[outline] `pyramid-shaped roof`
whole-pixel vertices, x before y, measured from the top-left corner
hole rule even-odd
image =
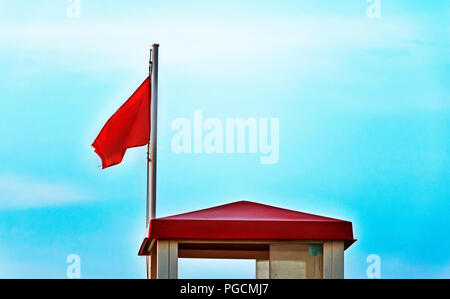
[[[325,221],[332,222],[343,222],[341,220],[310,214],[281,208],[253,202],[247,201],[239,201],[210,208],[195,211],[161,218],[159,219],[170,220],[240,220],[247,221],[251,220],[266,221],[317,221],[321,222]]]
[[[354,241],[351,222],[315,215],[271,206],[247,201],[241,201],[228,204],[172,216],[151,220],[148,239],[181,239],[236,240],[344,240],[348,248]]]

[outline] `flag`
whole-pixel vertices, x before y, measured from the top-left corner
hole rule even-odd
[[[149,143],[150,133],[150,80],[148,77],[134,93],[107,122],[92,145],[102,161],[102,169],[121,163],[127,149],[129,148],[147,145]]]

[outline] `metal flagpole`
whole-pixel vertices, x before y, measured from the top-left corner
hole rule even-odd
[[[148,143],[147,150],[147,169],[146,200],[146,228],[148,228],[149,224],[149,217],[150,187],[150,138]],[[152,66],[152,49],[150,49],[149,64],[149,79],[151,82]],[[149,124],[151,129],[151,104],[149,113],[150,117],[150,122]],[[149,90],[149,98],[151,102],[151,87]]]
[[[156,185],[157,153],[157,120],[158,98],[158,52],[159,44],[153,44],[150,51],[149,74],[151,87],[149,91],[151,103],[150,108],[150,126],[151,130],[150,134],[150,138],[147,151],[147,185],[146,208],[146,226],[148,230],[150,220],[156,218]],[[147,278],[151,278],[152,273],[150,257],[146,257]]]
[[[159,44],[153,44],[152,49],[152,64],[151,87],[151,97],[152,95],[151,104],[151,146],[150,158],[151,160],[151,171],[150,175],[151,183],[150,206],[150,219],[154,219],[156,216],[156,186],[157,154],[157,128],[158,96],[158,56]]]
[[[156,218],[156,192],[157,148],[157,127],[158,93],[158,54],[159,44],[153,44],[151,54],[151,109],[151,130],[149,150],[149,161],[150,165],[149,170],[150,173],[149,178],[150,189],[148,190],[149,196],[148,195],[147,212],[147,228],[150,220]]]

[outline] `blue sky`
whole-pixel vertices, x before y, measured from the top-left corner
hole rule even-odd
[[[0,277],[66,278],[66,257],[73,253],[80,255],[82,278],[145,278],[145,260],[136,254],[145,233],[145,148],[129,150],[122,164],[103,171],[99,169],[100,162],[90,145],[105,122],[147,75],[148,49],[153,42],[160,42],[160,81],[158,199],[157,214],[163,216],[245,199],[352,221],[357,242],[346,253],[346,278],[365,278],[369,253],[381,256],[382,278],[422,277],[450,277],[450,240],[448,224],[450,187],[450,1],[381,0],[381,18],[369,18],[366,13],[369,4],[364,0],[338,1],[189,1],[81,1],[81,18],[68,18],[66,10],[70,4],[63,0],[23,1],[0,1],[0,66]],[[261,166],[256,155],[200,155],[174,154],[171,150],[172,120],[179,117],[192,118],[195,109],[201,109],[206,117],[277,117],[280,121],[280,154],[278,164]],[[180,268],[181,277],[252,277],[253,263],[213,261],[181,261]]]

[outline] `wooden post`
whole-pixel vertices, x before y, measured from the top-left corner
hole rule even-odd
[[[256,260],[256,279],[269,279],[270,277],[269,268],[270,270],[270,264],[269,260]]]
[[[323,244],[324,262],[324,279],[344,279],[344,241],[328,241]]]
[[[178,279],[178,242],[175,240],[158,240],[157,243],[157,275],[156,275],[158,279]]]
[[[148,262],[148,268],[149,266],[148,273],[148,278],[152,279],[156,279],[157,277],[157,249],[156,242],[151,251],[151,255],[149,256],[147,256]]]

